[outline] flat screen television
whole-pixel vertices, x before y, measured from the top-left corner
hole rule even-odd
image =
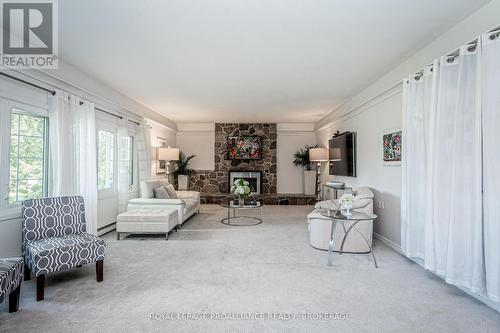
[[[334,161],[330,161],[329,172],[330,175],[356,177],[356,133],[352,132],[345,132],[343,133],[337,134],[331,139],[329,141],[330,156],[336,157]]]
[[[228,160],[258,160],[262,158],[261,138],[257,136],[250,136],[246,137],[228,137]]]

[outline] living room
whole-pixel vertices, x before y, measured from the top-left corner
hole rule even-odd
[[[471,332],[500,331],[500,218],[495,199],[500,187],[496,129],[500,123],[500,31],[500,0],[381,1],[147,1],[0,1],[3,21],[1,46],[0,91],[0,332],[158,331]]]

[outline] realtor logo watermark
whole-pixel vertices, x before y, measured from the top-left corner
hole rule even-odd
[[[1,42],[0,68],[7,68],[24,69],[35,68],[54,69],[58,67],[58,24],[57,0],[27,0],[23,1],[15,0],[0,0],[2,25]]]

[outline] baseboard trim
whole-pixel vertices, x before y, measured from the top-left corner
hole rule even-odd
[[[116,228],[116,223],[114,222],[110,224],[99,229],[98,230],[98,236],[102,236],[106,234],[115,230]]]
[[[373,232],[374,237],[378,239],[391,248],[399,254],[404,256],[404,254],[400,246],[383,236],[381,236],[380,234]]]

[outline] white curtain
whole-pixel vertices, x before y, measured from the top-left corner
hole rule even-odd
[[[500,37],[494,38],[492,34],[482,35],[482,56],[481,71],[483,88],[482,93],[483,129],[483,190],[485,262],[486,289],[488,298],[496,302],[500,302],[500,196],[500,152],[499,148],[500,140]]]
[[[412,75],[403,83],[404,113],[403,117],[402,212],[402,249],[408,257],[421,260],[427,269],[443,277],[447,282],[467,289],[497,302],[499,298],[500,252],[500,216],[497,202],[500,194],[500,163],[497,145],[500,141],[500,137],[497,133],[500,123],[500,100],[498,96],[500,91],[500,52],[498,39],[493,41],[488,34],[479,38],[477,47],[473,49],[463,45],[457,57],[443,57],[424,70],[423,75]],[[483,184],[488,191],[483,192]]]
[[[139,176],[139,181],[145,181],[151,179],[151,134],[150,127],[145,122],[137,126],[136,140],[137,144]]]
[[[129,198],[129,163],[133,162],[129,158],[129,153],[132,148],[130,145],[128,128],[129,124],[128,120],[125,116],[124,118],[118,120],[118,129],[117,133],[118,139],[118,181],[117,185],[118,195],[118,210],[119,214],[120,214],[126,211],[127,205]]]
[[[50,194],[54,196],[77,195],[83,196],[85,203],[87,226],[87,232],[97,235],[97,166],[95,112],[94,104],[64,92],[58,90],[55,96],[49,96],[49,144],[50,150],[49,154],[51,170]]]

